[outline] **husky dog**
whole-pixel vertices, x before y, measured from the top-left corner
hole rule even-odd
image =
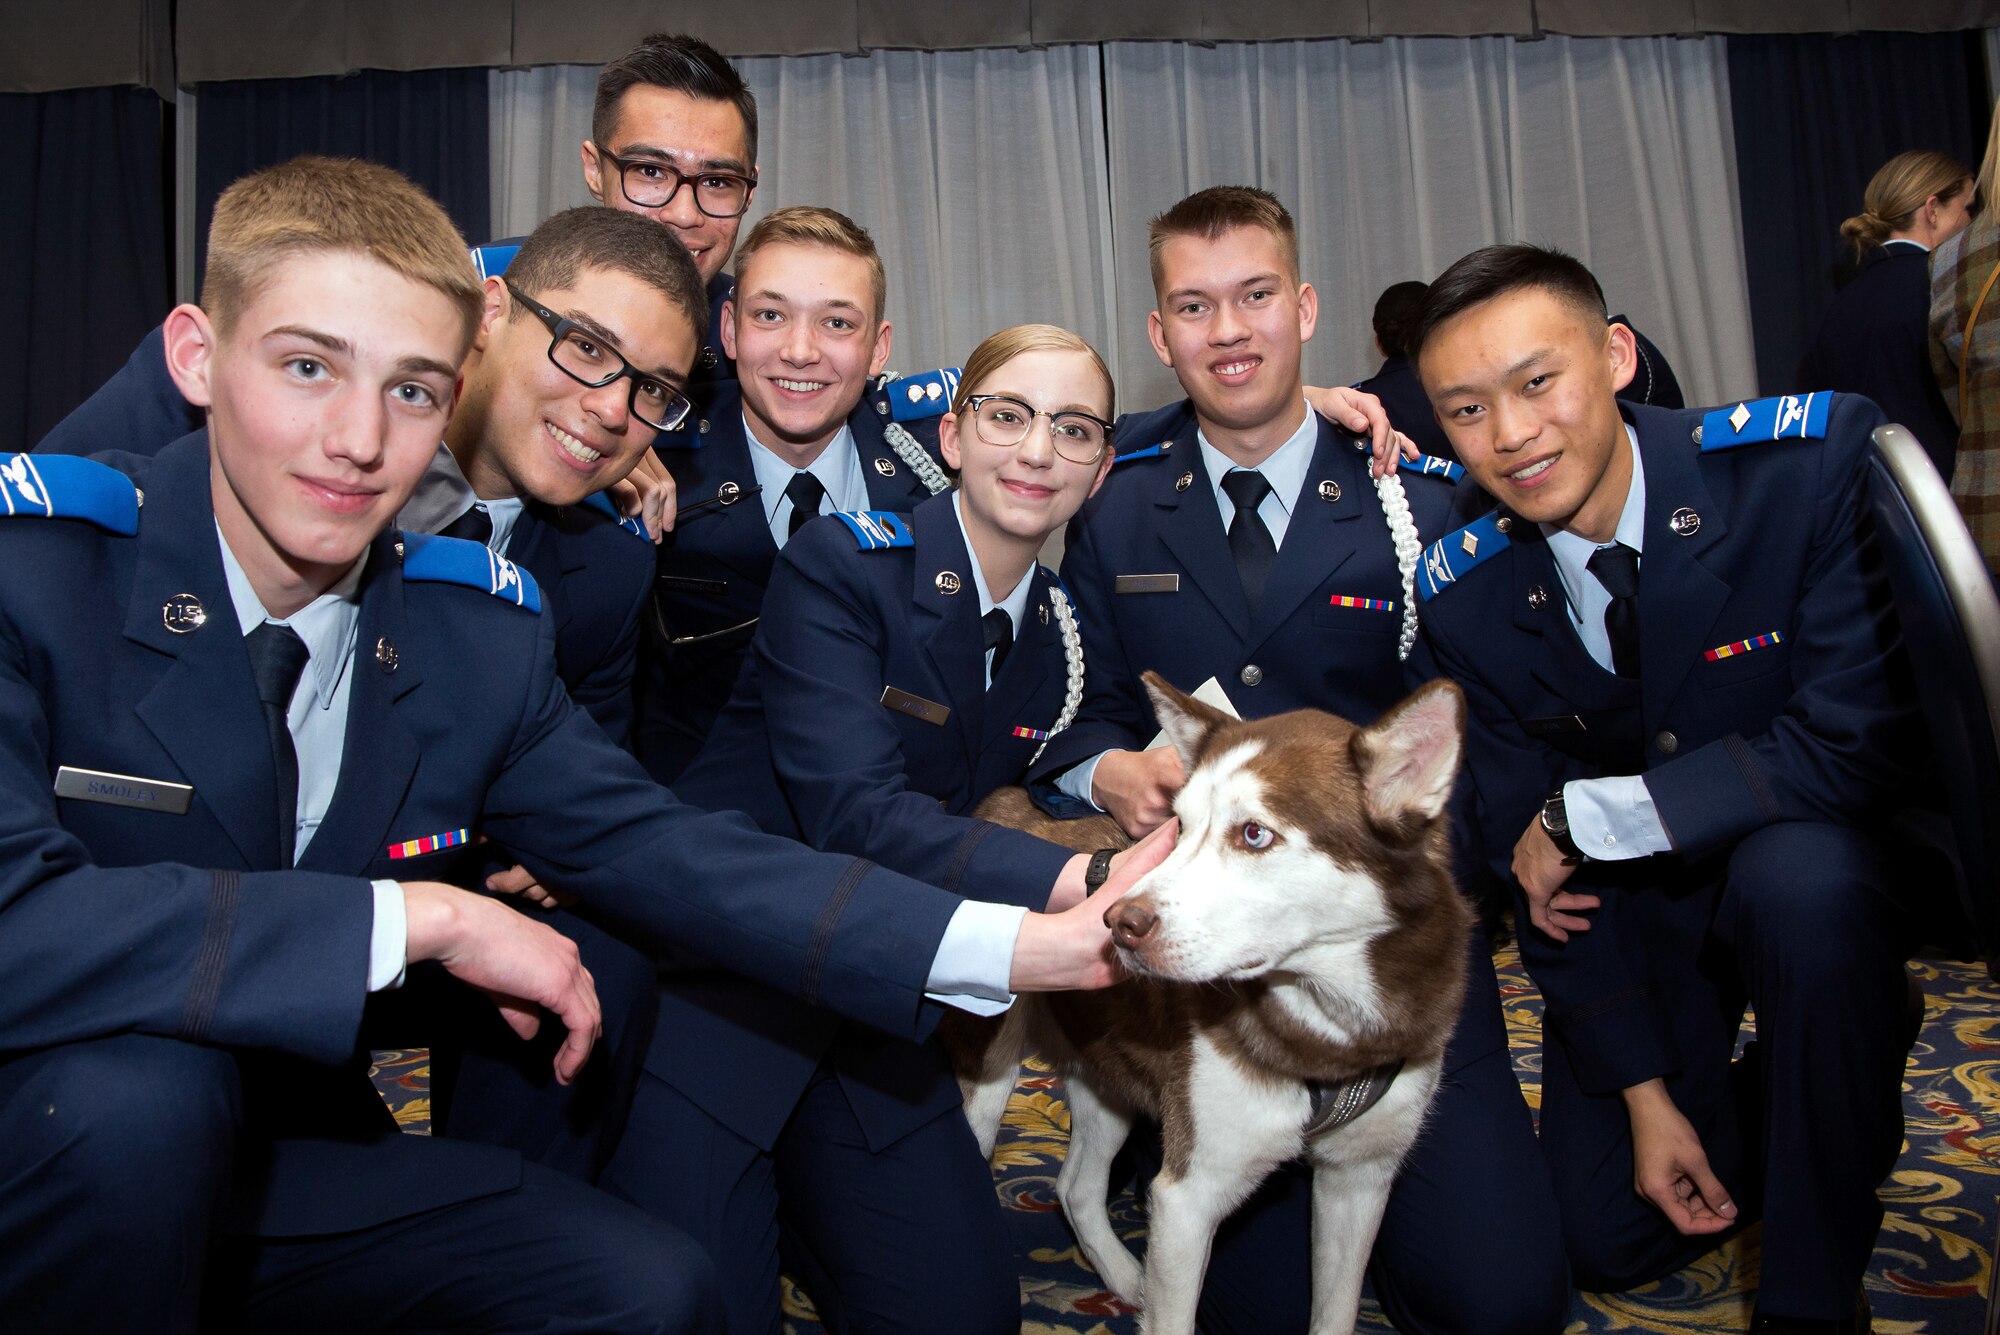
[[[1445,812],[1463,747],[1464,697],[1451,682],[1429,683],[1367,729],[1312,710],[1241,723],[1146,673],[1145,684],[1188,778],[1174,805],[1182,828],[1173,853],[1106,911],[1118,953],[1132,980],[1106,991],[1023,998],[1001,1025],[954,1019],[946,1033],[974,1131],[990,1156],[1024,1042],[1045,1054],[1065,1077],[1072,1133],[1057,1192],[1085,1255],[1117,1297],[1142,1309],[1145,1335],[1191,1335],[1214,1230],[1274,1168],[1303,1154],[1313,1166],[1312,1335],[1344,1335],[1354,1329],[1362,1277],[1393,1179],[1431,1100],[1464,988],[1463,944],[1471,916],[1452,883]],[[1151,1186],[1145,1270],[1113,1232],[1105,1206],[1111,1162],[1140,1112],[1162,1124],[1164,1167]],[[981,814],[1081,850],[1127,843],[1110,820],[1050,821],[1017,788],[994,794]]]

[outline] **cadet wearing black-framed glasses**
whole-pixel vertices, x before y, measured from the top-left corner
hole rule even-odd
[[[1040,411],[1014,395],[997,394],[973,394],[966,399],[966,406],[973,416],[977,435],[987,443],[1005,447],[1017,446],[1027,438],[1036,417],[1048,417],[1052,445],[1059,456],[1072,463],[1093,464],[1103,455],[1113,424],[1081,410]]]
[[[691,412],[692,404],[682,390],[631,365],[620,352],[598,334],[540,304],[503,278],[503,282],[514,298],[531,310],[552,333],[548,359],[573,379],[589,387],[602,387],[626,376],[632,380],[628,401],[630,414],[657,430],[678,430]]]

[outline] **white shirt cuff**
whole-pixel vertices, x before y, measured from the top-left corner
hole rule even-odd
[[[1609,861],[1627,860],[1669,851],[1672,846],[1642,776],[1632,775],[1570,781],[1564,785],[1564,804],[1571,836],[1581,853],[1592,860]]]
[[[1015,999],[1009,988],[1015,944],[1028,910],[1018,906],[966,900],[956,909],[943,934],[926,983],[926,994],[933,1000],[978,1015],[997,1015],[1008,1009]]]
[[[1096,804],[1092,795],[1095,770],[1108,751],[1071,767],[1055,777],[1054,784],[1057,789],[1087,803],[1100,812],[1104,810]]]
[[[405,977],[407,960],[407,915],[403,891],[399,882],[392,880],[376,880],[371,883],[374,895],[374,912],[367,980],[370,993],[401,987]]]

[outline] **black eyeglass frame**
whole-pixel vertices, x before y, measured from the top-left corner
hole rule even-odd
[[[638,156],[623,157],[599,147],[599,159],[611,164],[617,172],[621,191],[630,203],[642,208],[663,208],[670,204],[683,187],[693,186],[696,208],[705,216],[719,220],[740,217],[748,211],[757,182],[755,178],[734,172],[707,169],[688,173],[664,159]],[[697,182],[704,177],[722,178],[740,182],[746,187],[742,206],[730,213],[715,213],[703,203]],[[673,178],[674,184],[660,200],[649,202],[633,195],[627,174],[636,167],[646,167],[662,171]]]
[[[628,394],[628,413],[656,431],[678,431],[693,411],[693,403],[684,391],[652,374],[641,372],[631,364],[624,354],[595,332],[547,308],[503,277],[502,282],[513,297],[532,311],[552,334],[547,357],[566,376],[590,388],[604,387],[626,376],[632,381]],[[582,335],[619,361],[620,369],[595,381],[587,379],[557,359],[557,350],[572,331]],[[670,397],[668,408],[662,415],[670,420],[656,423],[637,409],[637,393],[641,382],[659,385]]]
[[[1038,409],[1012,394],[1001,393],[971,394],[965,401],[966,412],[972,415],[976,433],[983,442],[1003,448],[1015,448],[1024,443],[1032,429],[1034,419],[1040,417],[1049,418],[1051,446],[1066,461],[1079,464],[1093,464],[1099,461],[1109,447],[1114,430],[1114,424],[1092,414],[1078,409],[1064,409],[1057,412],[1050,412]],[[987,437],[978,414],[981,407],[989,401],[1002,401],[1016,406],[1028,415],[1029,423],[1019,439],[1012,442],[998,442]],[[1097,449],[1089,458],[1078,458],[1065,452],[1061,441],[1054,431],[1057,417],[1079,417],[1097,424],[1105,434]]]

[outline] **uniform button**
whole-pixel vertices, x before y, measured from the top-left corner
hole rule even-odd
[[[1666,754],[1674,754],[1678,747],[1678,739],[1674,733],[1663,730],[1656,735],[1655,742],[1657,749]]]
[[[1262,670],[1258,665],[1249,664],[1242,669],[1239,675],[1240,682],[1245,686],[1254,687],[1262,682],[1264,675]]]
[[[1615,847],[1616,841],[1614,834],[1606,833],[1603,838],[1603,845],[1607,848]]]

